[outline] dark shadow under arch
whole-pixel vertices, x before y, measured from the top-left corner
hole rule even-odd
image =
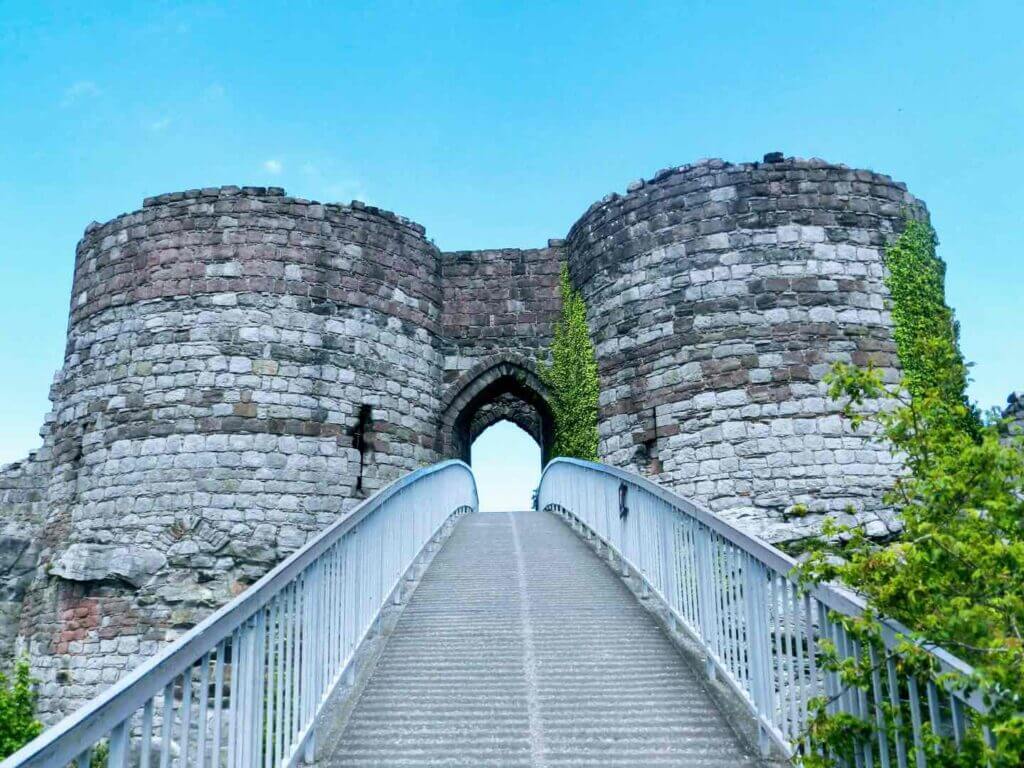
[[[550,457],[554,434],[554,419],[548,400],[548,393],[531,362],[508,354],[491,359],[471,369],[452,385],[442,403],[439,450],[444,458],[459,458],[469,463],[472,443],[484,430],[501,420],[511,421],[532,436],[541,448],[542,463],[546,463]]]

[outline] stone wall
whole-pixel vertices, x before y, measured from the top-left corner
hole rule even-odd
[[[850,503],[871,519],[897,468],[887,450],[848,428],[827,396],[821,379],[833,362],[874,363],[891,383],[898,379],[898,366],[883,282],[883,248],[900,230],[906,216],[926,218],[925,207],[889,177],[823,162],[776,158],[774,162],[734,165],[716,160],[667,169],[595,204],[571,230],[567,242],[572,277],[586,299],[601,372],[600,455],[608,462],[645,473],[683,495],[699,499],[750,530],[769,539],[790,538],[811,530],[821,518],[791,519],[786,513],[798,502],[818,513],[841,513]]]
[[[77,250],[65,362],[51,390],[53,409],[36,459],[0,469],[0,518],[6,591],[0,594],[0,645],[9,648],[13,617],[25,592],[18,635],[42,684],[42,716],[49,721],[74,708],[252,582],[316,531],[382,485],[411,469],[451,456],[468,457],[472,440],[495,421],[511,419],[549,449],[554,423],[535,360],[547,350],[560,308],[558,272],[563,260],[588,303],[601,376],[600,454],[609,463],[639,471],[773,539],[799,537],[851,503],[870,516],[897,469],[886,449],[846,429],[820,380],[833,361],[875,362],[893,383],[899,373],[882,279],[882,250],[908,217],[926,217],[924,206],[886,176],[816,161],[771,158],[776,162],[733,165],[715,160],[666,170],[592,206],[562,240],[541,248],[442,253],[408,219],[361,204],[335,205],[288,197],[278,188],[210,188],[149,198],[141,210],[89,227]],[[796,502],[816,513],[796,520],[786,516]]]
[[[41,531],[45,518],[45,495],[51,467],[44,451],[31,454],[24,460],[0,467],[0,668],[6,669],[13,659],[25,594],[34,576],[40,552]]]
[[[550,240],[547,248],[446,252],[442,257],[443,312],[442,317],[442,346],[444,357],[445,403],[456,406],[442,409],[438,449],[445,454],[470,459],[469,446],[483,430],[500,420],[511,420],[533,436],[541,446],[545,459],[553,437],[553,424],[543,404],[546,392],[535,376],[537,359],[546,355],[561,307],[559,273],[564,256],[562,240]],[[512,373],[494,377],[495,369],[515,367]]]
[[[47,574],[32,587],[22,625],[42,688],[43,715],[67,711],[253,581],[351,505],[404,472],[435,461],[434,428],[441,360],[436,344],[440,318],[439,255],[419,226],[377,209],[319,204],[286,196],[278,189],[224,187],[147,199],[144,209],[89,228],[78,247],[65,363],[53,388],[54,423],[48,441],[53,457],[43,547]],[[369,414],[361,458],[353,437],[363,405]]]
[[[562,240],[550,240],[547,249],[505,249],[474,251],[446,252],[442,256],[444,374],[446,383],[452,383],[472,368],[502,353],[513,353],[533,361],[548,349],[554,325],[560,313],[559,270],[564,258]]]

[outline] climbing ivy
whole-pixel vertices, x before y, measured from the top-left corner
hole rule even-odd
[[[903,371],[902,384],[913,398],[932,393],[940,398],[939,402],[958,414],[960,427],[976,435],[980,419],[976,410],[967,400],[966,389],[968,369],[959,347],[959,327],[952,310],[945,302],[945,263],[936,254],[937,239],[934,230],[926,223],[910,219],[899,239],[886,251],[884,262],[888,272],[885,283],[890,292],[894,339]]]
[[[34,717],[37,697],[30,674],[29,663],[21,658],[15,663],[12,680],[0,672],[0,758],[6,758],[40,733],[43,728],[42,723]]]
[[[595,352],[590,338],[586,317],[586,307],[582,297],[571,285],[567,266],[563,265],[561,271],[562,316],[555,326],[550,353],[550,362],[541,360],[538,366],[540,378],[548,388],[555,424],[553,455],[596,460],[598,443],[597,418],[599,388]]]

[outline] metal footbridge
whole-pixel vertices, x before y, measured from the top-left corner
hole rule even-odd
[[[880,660],[870,691],[844,687],[838,674],[821,666],[818,652],[825,641],[845,657],[870,653],[845,632],[841,619],[864,610],[856,597],[830,585],[801,590],[789,576],[795,561],[697,505],[631,473],[592,463],[558,458],[542,474],[537,512],[478,513],[475,483],[467,465],[453,460],[411,473],[357,507],[227,605],[86,705],[7,759],[0,768],[30,766],[108,768],[289,768],[301,762],[337,766],[749,766],[800,756],[814,700],[823,697],[830,712],[846,712],[883,727],[856,745],[856,768],[927,766],[929,732],[960,741],[979,702],[940,683],[942,671],[970,671],[961,661],[934,649],[935,678],[906,675],[893,653]],[[887,623],[883,639],[893,649],[903,628]]]

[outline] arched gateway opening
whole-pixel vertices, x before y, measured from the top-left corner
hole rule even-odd
[[[531,436],[511,421],[503,420],[486,429],[472,444],[471,453],[478,494],[479,510],[483,512],[531,509],[533,502],[533,494],[538,485],[541,465],[540,448]]]
[[[441,442],[440,451],[446,457],[471,461],[471,445],[484,430],[500,421],[506,420],[518,426],[533,438],[540,447],[542,464],[549,460],[554,433],[553,415],[547,399],[547,390],[530,362],[509,357],[503,357],[470,370],[453,385],[443,407],[440,434]]]

